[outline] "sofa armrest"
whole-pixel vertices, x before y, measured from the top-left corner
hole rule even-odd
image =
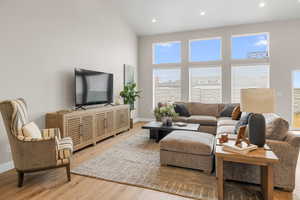
[[[285,140],[286,141],[290,144],[296,147],[300,147],[300,132],[298,131],[289,131],[288,133],[287,131],[287,136]]]
[[[290,143],[286,141],[268,140],[267,139],[267,144],[271,147],[272,151],[276,154],[279,159],[279,165],[283,165],[296,169],[296,166],[299,153],[299,147],[291,145]]]

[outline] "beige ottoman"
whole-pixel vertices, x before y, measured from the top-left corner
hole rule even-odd
[[[185,131],[174,131],[165,137],[160,141],[160,159],[161,165],[169,165],[188,168],[195,169],[203,170],[205,172],[209,174],[212,172],[213,166],[214,156],[213,154],[215,138],[213,135],[206,133],[201,132]]]

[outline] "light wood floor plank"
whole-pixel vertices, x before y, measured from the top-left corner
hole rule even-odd
[[[71,200],[94,200],[98,199],[105,200],[154,200],[186,200],[188,199],[178,196],[164,193],[126,185],[114,183],[97,179],[72,174],[72,181],[67,183],[67,178],[65,173],[65,169],[56,169],[45,172],[41,172],[28,175],[26,173],[24,185],[21,189],[17,187],[17,179],[16,172],[13,170],[0,174],[0,199],[11,200],[21,200],[25,199],[32,200],[56,199]],[[94,157],[110,148],[114,144],[118,143],[133,134],[139,131],[142,124],[138,123],[131,131],[119,135],[87,148],[74,154],[73,158],[72,167],[74,167],[81,163]],[[297,167],[296,190],[292,193],[276,190],[274,196],[274,200],[296,200],[296,195],[300,198],[300,160]]]

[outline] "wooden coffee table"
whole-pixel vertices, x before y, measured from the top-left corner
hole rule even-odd
[[[186,126],[177,126],[176,123],[173,123],[173,126],[162,126],[162,123],[160,122],[152,121],[141,127],[144,129],[149,129],[150,131],[150,139],[155,139],[157,143],[158,142],[164,137],[171,132],[176,130],[189,131],[198,131],[200,124],[198,124],[186,123]]]
[[[256,165],[261,167],[261,183],[262,188],[263,196],[265,200],[273,200],[273,164],[277,163],[279,160],[272,150],[265,144],[265,148],[260,148],[249,153],[245,155],[223,151],[223,147],[220,145],[216,145],[216,150],[215,154],[216,158],[216,165],[218,194],[218,200],[224,200],[224,183],[223,166],[223,162],[226,161]]]

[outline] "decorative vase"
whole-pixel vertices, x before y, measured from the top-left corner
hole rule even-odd
[[[170,117],[162,117],[162,125],[165,126],[172,126],[172,118]]]
[[[251,115],[248,121],[249,129],[249,137],[250,143],[251,143],[258,146],[259,147],[264,147],[266,139],[266,124],[264,116],[261,114],[251,114]]]

